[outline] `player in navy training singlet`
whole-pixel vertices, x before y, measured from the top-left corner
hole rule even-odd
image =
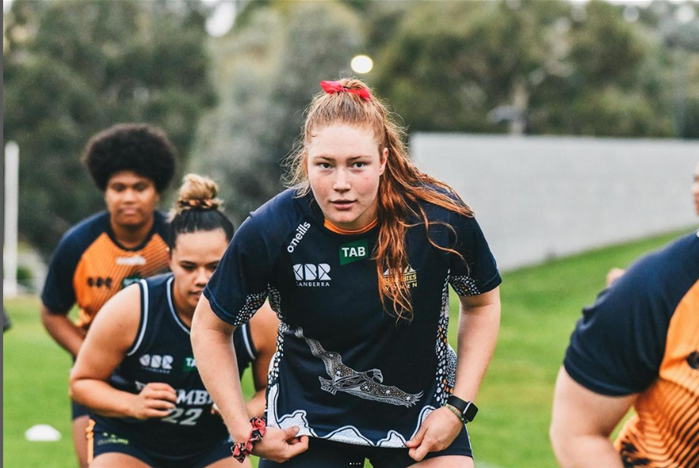
[[[375,468],[399,468],[430,458],[430,467],[473,466],[472,452],[465,424],[475,416],[474,399],[496,342],[500,310],[498,288],[501,281],[492,253],[469,207],[447,186],[420,172],[408,160],[397,129],[387,118],[387,111],[358,79],[321,83],[327,94],[318,94],[311,105],[304,129],[304,145],[295,159],[297,184],[254,211],[239,229],[199,303],[192,330],[193,347],[203,380],[221,407],[230,408],[222,413],[241,457],[249,453],[248,438],[265,468],[285,462],[285,467],[361,466],[367,457]],[[227,336],[251,318],[267,298],[281,319],[279,338],[269,378],[267,401],[267,433],[260,439],[236,410],[240,387],[235,382],[233,355],[223,344]],[[459,328],[458,359],[454,359],[447,342],[450,283],[459,296],[463,322]]]
[[[215,185],[211,180],[189,175],[182,189],[177,212],[170,225],[172,273],[140,281],[113,298],[100,312],[80,353],[71,377],[73,397],[93,411],[90,443],[94,467],[139,466],[137,461],[153,467],[184,467],[233,466],[228,433],[219,415],[212,411],[213,403],[200,378],[191,348],[189,328],[196,303],[206,283],[218,264],[233,232],[233,225],[217,208]],[[263,386],[273,348],[276,319],[268,308],[262,319],[238,330],[233,339],[241,374],[252,363],[257,387]],[[258,340],[252,339],[256,327]]]
[[[175,151],[162,130],[144,124],[120,124],[112,127],[94,136],[87,145],[83,159],[97,187],[103,192],[107,211],[90,217],[70,229],[61,240],[52,257],[41,298],[42,302],[41,314],[43,324],[54,340],[75,357],[97,312],[113,295],[132,282],[166,271],[168,263],[167,242],[167,224],[164,215],[155,210],[161,195],[170,183],[175,167]],[[86,429],[88,424],[87,410],[72,401],[73,438],[80,467],[87,467]],[[78,320],[74,324],[68,317],[69,310],[76,304],[79,308]]]

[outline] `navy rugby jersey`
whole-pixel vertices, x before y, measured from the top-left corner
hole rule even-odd
[[[42,295],[42,302],[48,309],[66,314],[76,302],[80,308],[77,326],[87,329],[101,307],[122,288],[140,279],[167,271],[169,260],[167,241],[167,223],[164,214],[155,211],[153,228],[141,245],[131,249],[123,248],[115,238],[110,225],[110,214],[106,211],[87,218],[69,230],[62,238],[52,257]]]
[[[573,334],[564,362],[567,373],[581,385],[599,394],[613,396],[640,394],[634,405],[636,413],[625,425],[615,443],[626,467],[669,468],[699,467],[699,237],[692,233],[639,260],[610,288],[602,292],[593,306],[586,308]]]
[[[439,245],[453,247],[469,261],[467,266],[455,255],[436,249],[427,240],[424,224],[409,228],[405,236],[409,263],[403,275],[411,293],[414,315],[412,322],[400,321],[383,310],[380,300],[375,260],[371,259],[378,234],[378,227],[357,235],[339,234],[325,227],[322,213],[310,194],[297,198],[292,190],[287,190],[258,209],[241,226],[204,292],[214,312],[223,320],[234,325],[246,323],[267,298],[281,320],[276,352],[270,368],[267,402],[268,425],[279,427],[300,426],[300,434],[352,444],[386,447],[404,447],[430,412],[444,404],[453,387],[455,360],[447,342],[449,283],[460,295],[477,295],[494,289],[501,281],[492,254],[476,221],[430,204],[423,204],[430,220],[443,222],[453,227],[453,231],[439,224],[430,227],[431,238]]]
[[[188,457],[210,449],[228,437],[228,432],[220,416],[211,414],[212,399],[201,381],[192,352],[189,327],[184,324],[175,311],[172,299],[173,274],[166,274],[138,282],[141,289],[141,320],[135,340],[124,359],[112,375],[110,383],[120,390],[138,394],[148,383],[160,382],[170,384],[177,393],[176,407],[168,417],[139,420],[128,418],[115,418],[96,415],[92,416],[100,425],[137,442],[141,448],[158,453],[167,453],[168,457]],[[234,340],[240,375],[256,357],[248,326],[236,329]]]

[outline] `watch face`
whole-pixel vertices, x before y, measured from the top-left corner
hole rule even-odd
[[[471,422],[475,417],[478,411],[478,409],[476,405],[475,404],[471,402],[466,402],[468,403],[467,407],[463,413],[464,418],[468,421]]]

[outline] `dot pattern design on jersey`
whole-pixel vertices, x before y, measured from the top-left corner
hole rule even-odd
[[[460,296],[473,296],[481,294],[481,293],[477,287],[475,282],[471,277],[467,276],[455,276],[451,278],[450,283],[456,292]]]
[[[435,398],[440,405],[444,405],[449,395],[453,392],[453,388],[455,377],[455,357],[453,352],[450,348],[448,342],[449,304],[449,274],[447,276],[442,293],[442,309],[438,325],[436,344],[437,370],[435,376],[437,383],[435,394]]]

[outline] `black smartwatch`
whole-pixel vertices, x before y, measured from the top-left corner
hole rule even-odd
[[[455,408],[459,411],[466,422],[471,422],[475,417],[478,411],[477,406],[473,402],[469,401],[465,401],[453,395],[452,395],[447,398],[447,403]]]

